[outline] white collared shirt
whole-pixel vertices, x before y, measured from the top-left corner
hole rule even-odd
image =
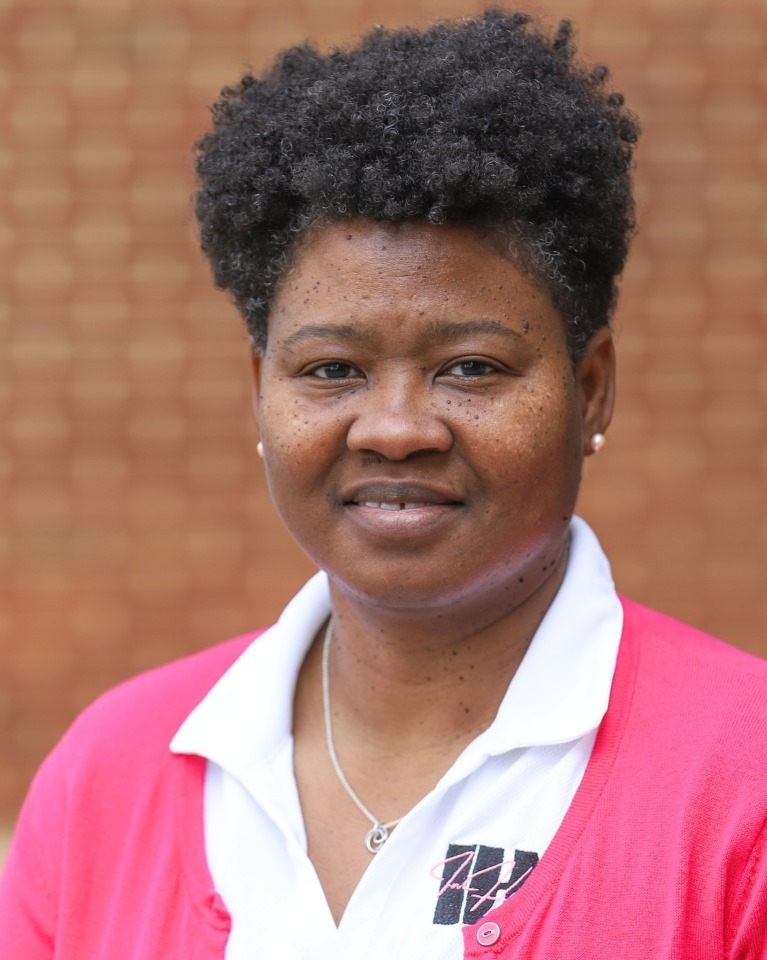
[[[404,818],[368,866],[337,928],[309,857],[293,767],[292,714],[295,682],[306,651],[330,612],[327,576],[318,573],[291,601],[276,624],[245,651],[185,721],[171,743],[173,752],[201,755],[208,760],[205,789],[205,847],[214,883],[233,919],[225,960],[253,960],[280,956],[280,960],[392,960],[459,960],[463,955],[461,926],[475,921],[520,887],[551,841],[583,776],[609,696],[622,627],[622,612],[606,558],[589,526],[575,517],[565,577],[501,703],[493,723],[468,746],[436,786]]]

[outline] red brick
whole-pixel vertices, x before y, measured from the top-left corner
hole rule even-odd
[[[424,22],[429,14],[466,14],[481,4],[285,0],[278,10],[261,0],[167,0],[35,0],[30,4],[6,3],[0,76],[0,305],[6,343],[0,401],[10,413],[0,471],[3,517],[0,560],[6,596],[0,621],[0,669],[13,680],[14,702],[0,701],[0,721],[15,730],[0,751],[0,817],[11,816],[33,767],[79,706],[122,676],[271,619],[312,568],[273,515],[254,448],[246,334],[226,295],[214,292],[196,244],[189,198],[193,190],[191,143],[208,122],[207,103],[248,64],[262,65],[282,46],[311,34],[321,43],[346,40],[372,22]],[[619,403],[605,452],[587,463],[581,505],[608,549],[621,589],[764,654],[767,624],[762,575],[767,561],[767,371],[767,300],[763,270],[767,243],[764,184],[767,162],[764,102],[767,22],[757,0],[576,0],[552,0],[549,17],[575,16],[586,55],[606,62],[646,128],[637,170],[640,231],[622,288],[618,317]]]

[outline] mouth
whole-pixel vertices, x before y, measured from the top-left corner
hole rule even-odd
[[[427,486],[419,482],[408,483],[402,482],[383,481],[363,484],[350,489],[342,499],[342,505],[348,511],[347,515],[362,529],[379,538],[390,539],[421,537],[434,533],[446,523],[451,523],[465,503],[452,491]]]
[[[436,505],[433,501],[410,502],[368,501],[352,501],[357,505],[377,509],[394,511],[409,510],[413,510]]]
[[[433,507],[462,506],[462,500],[451,491],[438,489],[416,482],[383,482],[367,483],[351,489],[341,498],[344,506],[355,506],[388,511],[409,511]]]

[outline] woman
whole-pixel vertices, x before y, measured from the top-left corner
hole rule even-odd
[[[354,49],[322,56],[307,47],[287,51],[268,73],[224,92],[199,155],[201,233],[218,284],[231,292],[252,335],[260,446],[272,496],[289,530],[321,569],[261,638],[245,637],[141,677],[108,694],[81,717],[38,774],[21,818],[2,888],[0,936],[15,958],[281,957],[752,958],[767,956],[767,809],[763,773],[767,692],[765,665],[693,630],[617,597],[605,559],[591,530],[573,516],[583,458],[601,448],[614,405],[614,351],[608,323],[633,224],[629,171],[637,127],[601,70],[577,64],[566,23],[551,37],[523,16],[492,11],[475,21],[438,25],[423,33],[374,31]]]

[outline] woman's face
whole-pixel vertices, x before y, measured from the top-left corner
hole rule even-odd
[[[270,493],[288,529],[311,558],[330,575],[335,588],[366,602],[412,614],[472,604],[483,610],[514,609],[563,566],[568,528],[577,495],[584,450],[591,434],[607,427],[612,399],[613,355],[608,333],[599,333],[575,371],[569,358],[563,321],[545,294],[470,228],[419,224],[385,225],[355,220],[317,228],[302,242],[274,300],[265,355],[255,361],[260,429]]]

